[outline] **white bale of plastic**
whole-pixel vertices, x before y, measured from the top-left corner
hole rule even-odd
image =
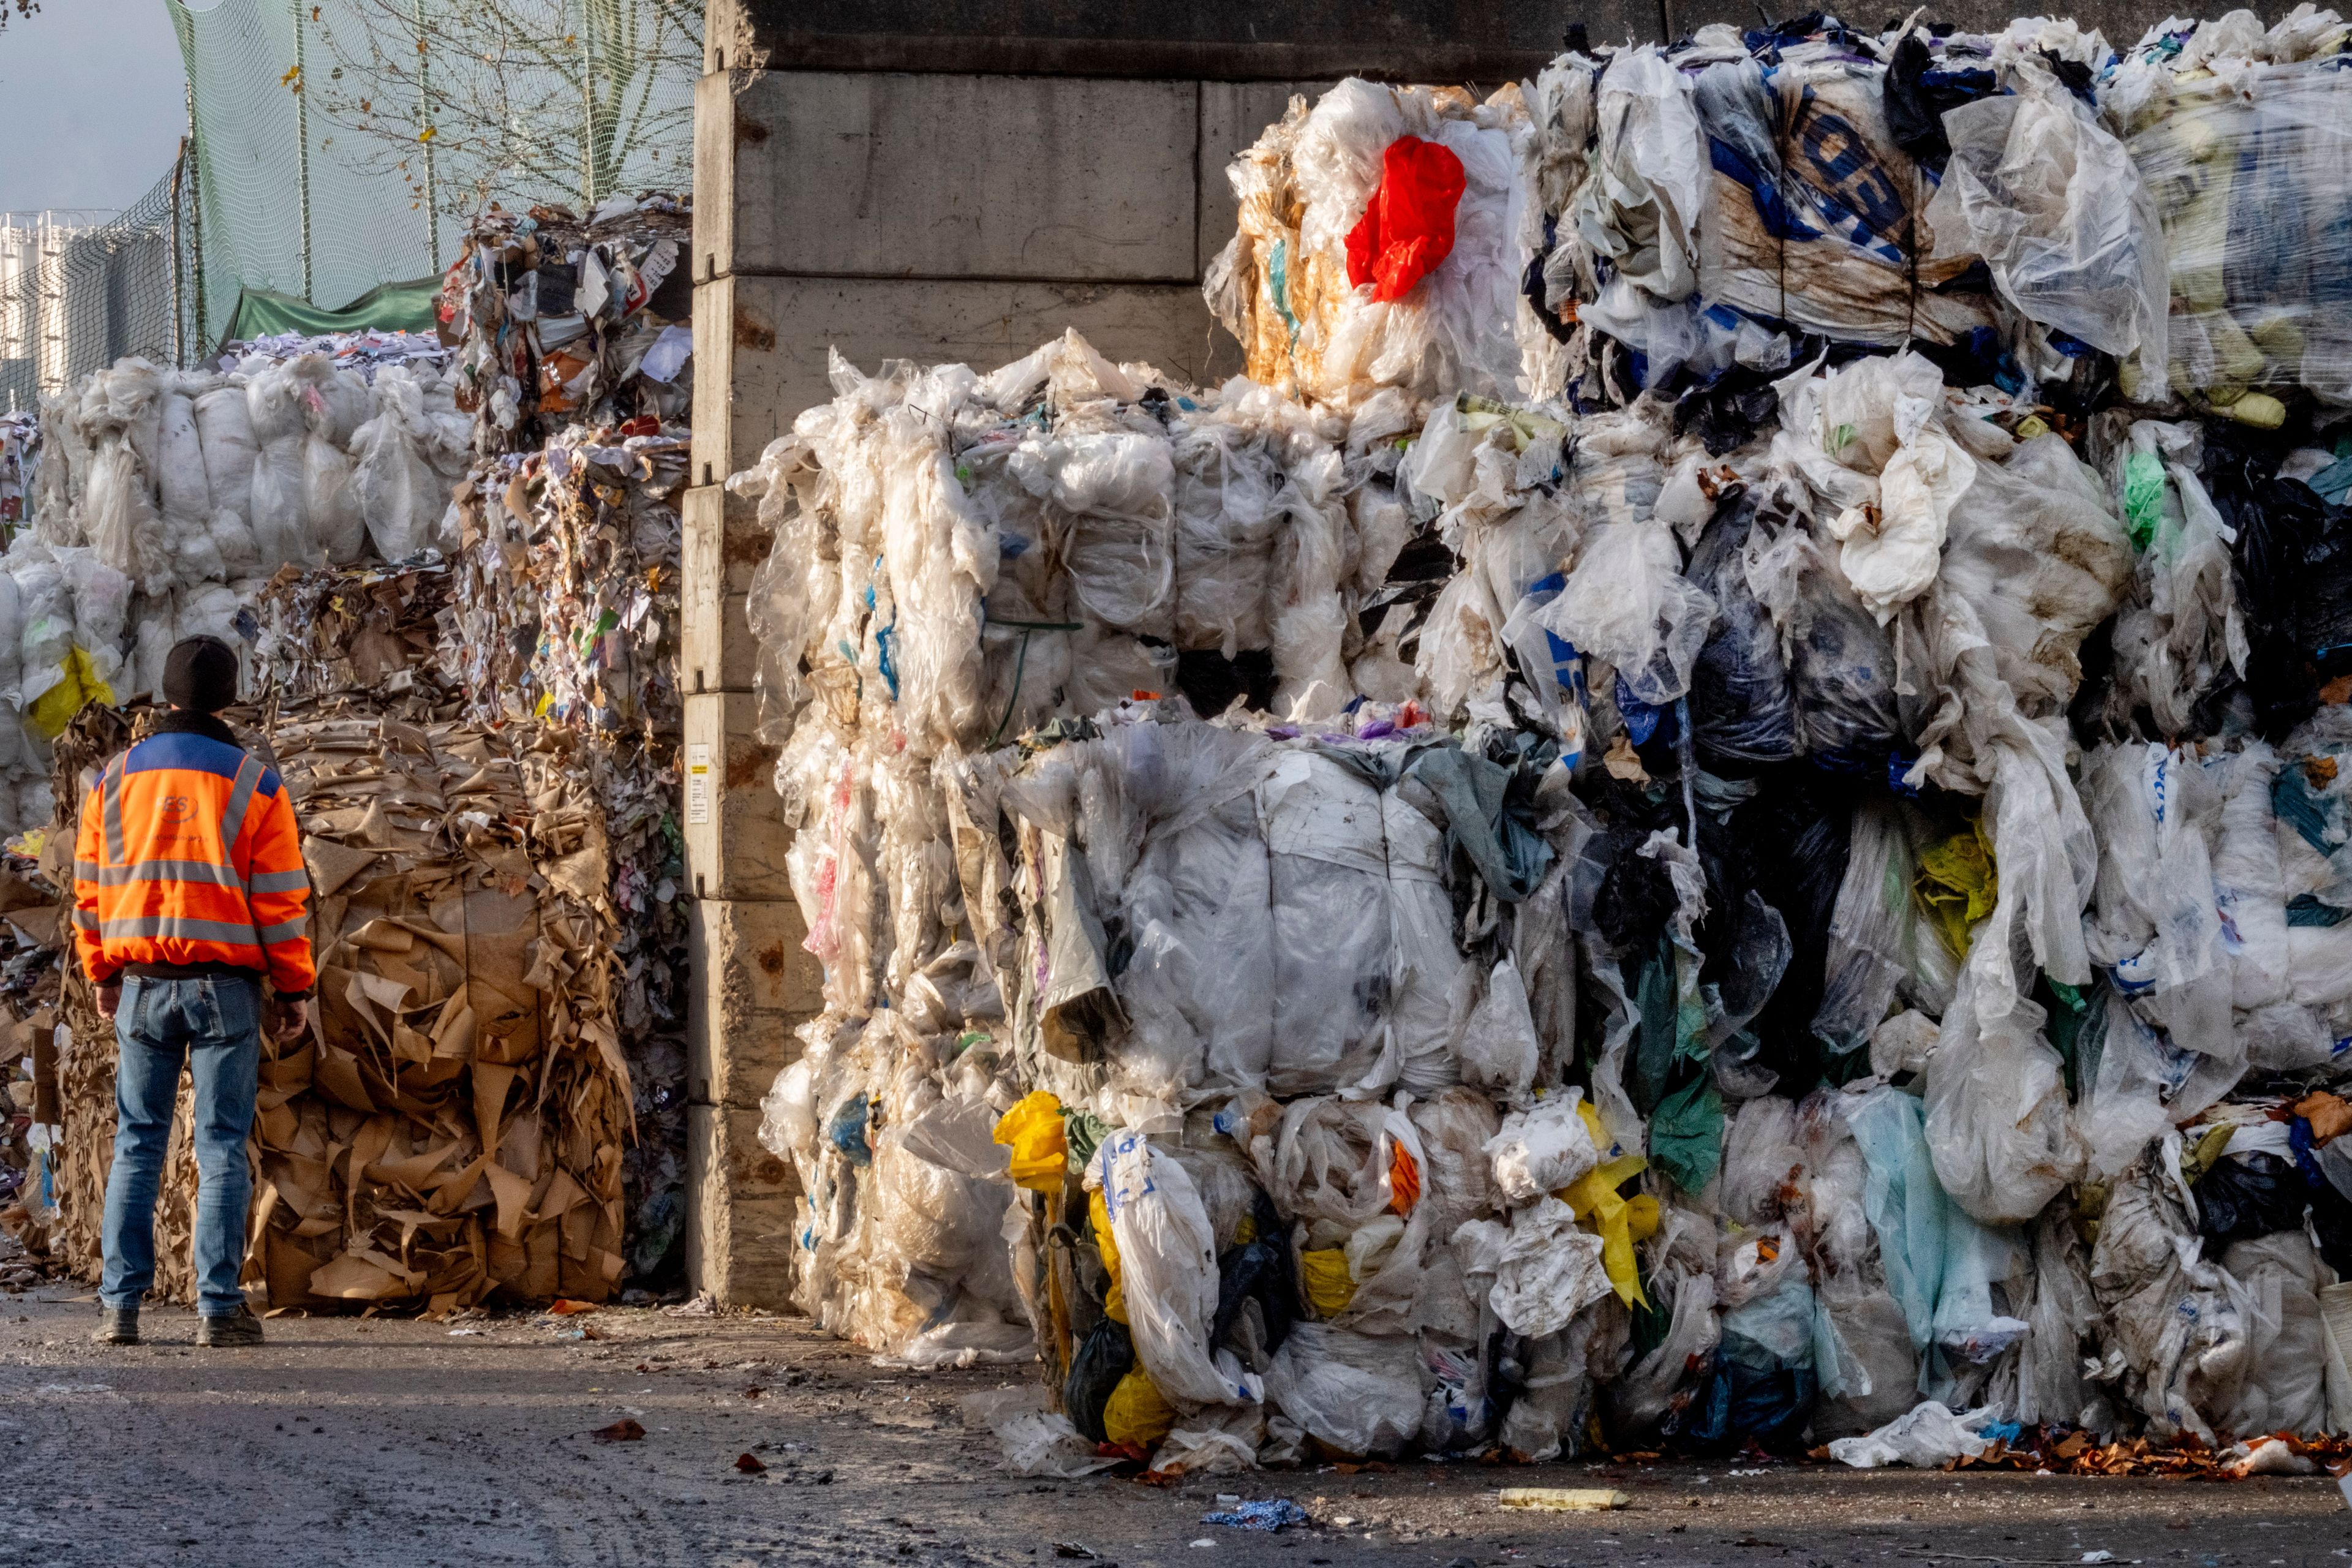
[[[1122,1288],[1137,1358],[1162,1395],[1180,1408],[1260,1403],[1265,1385],[1255,1374],[1243,1372],[1229,1352],[1212,1359],[1207,1341],[1219,1300],[1214,1234],[1191,1176],[1181,1163],[1158,1152],[1140,1134],[1122,1131],[1103,1141],[1089,1173],[1102,1194],[1120,1259]]]
[[[247,516],[261,569],[268,573],[290,563],[309,567],[320,563],[324,558],[313,546],[304,487],[309,431],[303,387],[286,364],[266,366],[250,376],[246,390],[256,457],[251,474]]]
[[[380,411],[354,433],[352,447],[353,464],[351,481],[359,513],[376,554],[387,561],[404,560],[428,544],[448,503],[448,488],[425,456],[434,437],[425,411],[423,391],[404,367],[391,366],[380,372],[374,385]]]
[[[155,466],[163,442],[163,386],[161,374],[144,361],[126,360],[91,376],[81,391],[80,414],[91,443],[91,455],[81,505],[83,531],[101,559],[152,592],[167,587],[172,567],[169,538],[155,491]]]
[[[88,657],[92,673],[102,681],[111,682],[123,666],[125,638],[133,589],[131,580],[92,549],[60,552],[61,563],[72,595],[76,644]]]
[[[2326,1384],[2327,1348],[2319,1294],[2333,1279],[2308,1237],[2298,1230],[2234,1242],[2221,1255],[2222,1268],[2244,1289],[2251,1331],[2246,1376],[2231,1408],[2216,1415],[2217,1428],[2243,1436],[2283,1432],[2315,1436],[2329,1431]]]
[[[142,693],[162,701],[164,663],[176,638],[176,617],[171,596],[145,599],[135,634],[136,642],[120,694],[127,698]]]
[[[192,399],[176,389],[163,395],[160,430],[157,480],[163,521],[174,533],[201,527],[214,507]]]
[[[233,380],[194,399],[192,406],[209,495],[215,509],[228,510],[242,518],[248,514],[258,446],[247,386],[240,381]]]

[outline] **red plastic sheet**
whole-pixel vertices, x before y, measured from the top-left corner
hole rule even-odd
[[[1466,185],[1462,161],[1447,147],[1408,135],[1391,143],[1384,153],[1382,179],[1361,218],[1347,237],[1348,271],[1351,285],[1373,284],[1375,300],[1385,302],[1399,300],[1450,254],[1455,240],[1455,209]]]

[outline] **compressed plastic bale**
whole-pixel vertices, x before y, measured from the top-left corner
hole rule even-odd
[[[1592,154],[1593,176],[1582,186],[1574,216],[1582,243],[1612,264],[1617,272],[1657,300],[1670,301],[1687,298],[1697,287],[1697,232],[1702,221],[1707,153],[1687,82],[1654,47],[1622,50],[1611,60],[1596,96],[1597,144]]]
[[[2216,1413],[2216,1429],[2243,1437],[2281,1432],[2313,1436],[2329,1430],[2325,1373],[2327,1354],[2318,1292],[2332,1281],[2311,1243],[2299,1229],[2231,1244],[2220,1258],[2222,1268],[2245,1291],[2251,1341],[2245,1379],[2230,1408]]]
[[[1267,618],[1270,557],[1278,517],[1275,492],[1282,480],[1274,460],[1249,431],[1236,425],[1197,420],[1181,426],[1172,435],[1173,492],[1174,637],[1180,648],[1215,648],[1229,658],[1242,649],[1265,647],[1270,638]]]
[[[2126,1171],[2112,1187],[2091,1260],[2091,1282],[2109,1321],[2109,1342],[2129,1370],[2122,1392],[2137,1405],[2153,1436],[2188,1433],[2209,1444],[2214,1441],[2213,1419],[2236,1399],[2247,1371],[2250,1340],[2245,1288],[2204,1255],[2190,1217],[2192,1200],[2179,1175],[2179,1138],[2169,1131]]]
[[[1206,1080],[1234,1088],[1263,1089],[1274,1047],[1274,987],[1267,855],[1251,789],[1271,760],[1271,748],[1258,738],[1211,726],[1143,725],[1120,730],[1116,739],[1131,748],[1123,767],[1137,810],[1154,822],[1122,897],[1124,920],[1135,950],[1117,987],[1137,1032],[1168,1041],[1199,1062]]]
[[[1549,1194],[1512,1214],[1508,1227],[1491,1220],[1470,1220],[1457,1230],[1452,1243],[1475,1294],[1486,1280],[1486,1296],[1497,1319],[1514,1332],[1536,1337],[1559,1331],[1582,1310],[1613,1290],[1602,1259],[1603,1238],[1579,1227],[1572,1209]]]
[[[1380,791],[1349,770],[1321,756],[1285,752],[1257,794],[1269,856],[1275,994],[1273,1051],[1267,1086],[1276,1094],[1309,1094],[1341,1088],[1377,1088],[1383,1072],[1383,1019],[1391,939]]]
[[[1612,1369],[1606,1363],[1612,1341],[1622,1344],[1624,1316],[1610,1302],[1587,1311],[1562,1331],[1536,1340],[1528,1346],[1523,1358],[1524,1384],[1504,1417],[1496,1436],[1503,1446],[1528,1462],[1540,1463],[1578,1454],[1583,1448],[1597,1381]]]
[[[308,427],[302,386],[287,365],[268,366],[249,378],[246,389],[249,428],[255,454],[247,492],[247,514],[261,569],[273,572],[290,562],[310,566],[323,562],[323,552],[315,547],[305,487]],[[225,412],[218,417],[232,430],[235,424]]]
[[[432,537],[446,504],[448,486],[441,481],[424,454],[429,441],[421,387],[399,366],[381,371],[374,385],[379,412],[352,437],[352,489],[357,509],[375,553],[386,561],[403,561],[423,548]]]
[[[1310,1222],[1325,1222],[1346,1235],[1389,1208],[1394,1196],[1390,1181],[1392,1156],[1388,1109],[1376,1101],[1351,1101],[1329,1097],[1303,1099],[1266,1110],[1276,1118],[1270,1130],[1253,1135],[1249,1150],[1264,1184],[1281,1212]]]
[[[245,517],[250,510],[253,471],[258,450],[247,389],[233,381],[196,396],[191,404],[208,492],[213,507]]]
[[[1799,1200],[1798,1184],[1804,1175],[1805,1152],[1798,1142],[1797,1107],[1792,1100],[1769,1094],[1745,1102],[1729,1121],[1725,1139],[1720,1203],[1727,1217],[1742,1226],[1757,1229],[1780,1222],[1788,1205]]]
[[[1473,1075],[1469,1056],[1475,1030],[1481,1045],[1500,1047],[1481,1068],[1501,1073],[1497,1082],[1529,1082],[1536,1064],[1527,1063],[1528,1079],[1520,1079],[1515,1058],[1521,1046],[1510,1037],[1507,987],[1490,1009],[1483,1003],[1467,1021],[1461,1016],[1464,1002],[1475,980],[1476,968],[1463,958],[1454,942],[1452,898],[1444,875],[1450,857],[1443,829],[1394,789],[1382,792],[1380,804],[1387,854],[1387,890],[1394,970],[1388,1023],[1397,1050],[1399,1085],[1415,1095],[1434,1095]]]
[[[1514,961],[1507,957],[1498,962],[1486,978],[1485,994],[1464,1024],[1459,1051],[1463,1080],[1483,1089],[1506,1104],[1523,1103],[1528,1097],[1543,1048],[1536,1031],[1525,984]]]
[[[1491,1103],[1474,1091],[1454,1087],[1429,1099],[1417,1100],[1407,1110],[1423,1152],[1422,1204],[1430,1211],[1433,1235],[1450,1237],[1455,1225],[1488,1207],[1493,1191],[1486,1145],[1499,1131],[1499,1121]]]
[[[1343,1455],[1386,1457],[1395,1455],[1420,1432],[1423,1413],[1423,1375],[1414,1341],[1409,1337],[1375,1337],[1321,1323],[1302,1322],[1294,1327],[1268,1367],[1265,1383],[1267,1401],[1307,1434]]]
[[[158,589],[168,584],[170,573],[169,534],[152,492],[153,480],[131,441],[129,424],[140,418],[159,418],[159,395],[152,370],[121,370],[100,373],[85,395],[85,403],[99,401],[106,423],[95,439],[82,510],[85,529],[91,545],[110,566]]]
[[[1939,1182],[1963,1209],[1986,1224],[2019,1223],[2030,1219],[2080,1172],[2082,1151],[2068,1112],[2061,1059],[2041,1032],[2046,1016],[2039,1005],[2008,990],[1997,977],[1998,954],[2011,936],[1999,912],[1969,955],[1927,1073],[1927,1135]]]
[[[1984,259],[2000,291],[2028,320],[2134,363],[2136,384],[2154,389],[2167,373],[2169,289],[2164,238],[2155,203],[2126,150],[2035,58],[2021,56],[2010,75],[2013,91],[1956,108],[1944,118],[1952,154],[1927,217],[1948,254],[1969,248]]]
[[[147,601],[136,631],[137,643],[124,686],[126,695],[143,693],[159,700],[163,696],[163,681],[167,656],[177,639],[175,616],[170,598]]]
[[[163,396],[160,424],[157,479],[164,524],[175,535],[203,527],[214,506],[192,399],[175,390]]]

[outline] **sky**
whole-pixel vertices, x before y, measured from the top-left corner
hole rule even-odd
[[[0,104],[5,104],[6,143],[0,154],[0,210],[124,207],[168,174],[186,121],[183,64],[164,0],[43,0],[43,11],[29,17],[12,17],[0,37]]]

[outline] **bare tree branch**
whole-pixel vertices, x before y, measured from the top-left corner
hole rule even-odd
[[[676,181],[690,167],[691,85],[701,68],[701,8],[684,0],[330,0],[312,9],[314,33],[333,66],[313,87],[315,110],[361,142],[362,165],[404,178],[418,199],[426,199],[424,154],[430,149],[436,206],[462,221],[488,201],[585,203],[629,188]]]

